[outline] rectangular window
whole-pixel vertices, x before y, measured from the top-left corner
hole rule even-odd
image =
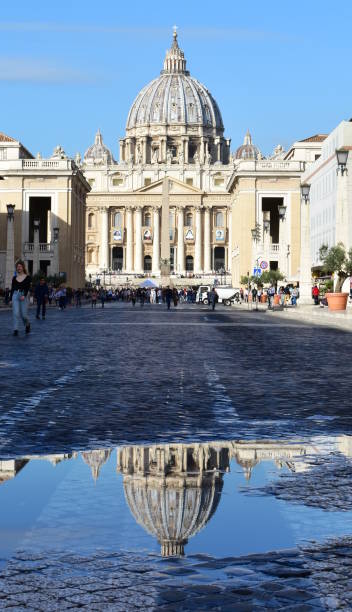
[[[214,181],[214,185],[216,186],[220,186],[224,185],[224,179],[219,178],[215,178]]]
[[[116,178],[112,180],[113,187],[114,186],[121,186],[123,183],[123,179],[121,178]]]
[[[144,181],[144,186],[147,186],[151,184],[151,178],[145,178]]]
[[[5,148],[0,148],[0,160],[7,160],[7,149]]]
[[[190,186],[193,186],[193,178],[186,178],[186,184]]]
[[[95,179],[92,178],[88,180],[88,181],[90,185],[90,186],[94,186],[95,182]]]

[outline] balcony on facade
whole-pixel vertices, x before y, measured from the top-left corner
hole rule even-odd
[[[39,252],[40,256],[46,259],[51,259],[54,255],[54,249],[52,243],[39,243]],[[25,258],[29,258],[33,257],[35,245],[32,241],[24,243],[23,253]]]

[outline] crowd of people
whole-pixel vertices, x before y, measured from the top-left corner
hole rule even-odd
[[[269,307],[273,307],[274,296],[277,296],[277,305],[287,306],[289,305],[296,306],[299,295],[299,290],[297,286],[290,284],[285,286],[281,286],[276,289],[274,285],[270,285],[269,288],[265,289],[259,286],[258,288],[255,286],[251,288],[240,289],[240,301],[246,303],[250,302],[257,303],[263,302],[267,303]]]
[[[164,288],[152,287],[122,287],[114,289],[107,289],[100,287],[87,287],[83,289],[72,289],[63,285],[55,287],[47,283],[45,278],[40,278],[36,284],[32,282],[23,261],[17,261],[16,266],[16,272],[12,280],[11,290],[6,290],[4,298],[6,304],[12,303],[13,317],[13,332],[17,337],[21,320],[25,328],[26,334],[30,333],[30,322],[28,316],[28,305],[33,304],[36,308],[36,318],[45,320],[46,316],[47,306],[56,306],[62,311],[69,307],[81,308],[82,303],[90,305],[92,309],[96,308],[98,303],[103,309],[106,302],[122,302],[130,304],[134,307],[138,304],[142,307],[146,304],[166,304],[168,311],[172,306],[176,308],[179,303],[192,304],[196,302],[197,291],[195,287],[178,288],[169,286]],[[275,304],[296,306],[299,295],[299,289],[294,285],[281,286],[277,290],[272,284],[269,288],[253,287],[240,289],[240,302],[245,303],[267,302],[269,307]],[[219,298],[215,286],[207,292],[207,300],[210,307],[214,310]]]

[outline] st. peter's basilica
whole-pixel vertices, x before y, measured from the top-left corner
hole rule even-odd
[[[101,131],[97,131],[94,142],[83,155],[70,160],[61,146],[56,146],[50,158],[35,157],[19,141],[0,132],[0,218],[8,219],[0,231],[0,272],[3,286],[12,275],[14,258],[21,256],[27,261],[31,274],[39,269],[48,274],[63,274],[70,286],[83,286],[87,279],[95,280],[107,274],[108,284],[124,284],[143,274],[170,277],[174,284],[194,281],[194,277],[211,281],[218,272],[231,274],[233,286],[238,286],[241,278],[261,262],[272,269],[280,269],[288,281],[298,280],[304,240],[300,193],[301,176],[310,164],[319,158],[325,135],[319,134],[294,143],[287,152],[279,144],[271,156],[265,158],[254,143],[248,130],[236,136],[237,148],[232,152],[230,139],[226,137],[220,109],[208,89],[190,74],[175,30],[171,47],[167,52],[161,73],[138,93],[128,113],[125,136],[119,140],[119,162],[104,143]]]

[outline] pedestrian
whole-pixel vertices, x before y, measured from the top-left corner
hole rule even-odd
[[[105,290],[101,289],[99,292],[99,297],[101,301],[101,306],[103,309],[105,305],[106,293],[105,295]]]
[[[132,290],[130,295],[131,299],[131,300],[133,307],[135,307],[136,301],[136,291],[134,290]]]
[[[91,294],[91,306],[92,308],[96,308],[97,298],[97,292],[94,288]]]
[[[165,294],[165,298],[167,306],[167,310],[170,310],[171,301],[173,297],[173,292],[169,286],[166,289]]]
[[[30,333],[30,323],[28,317],[28,298],[31,282],[31,278],[27,273],[25,265],[22,260],[18,260],[16,264],[16,275],[12,278],[11,292],[11,296],[13,316],[13,335],[18,336],[19,319],[21,318],[25,327],[26,334]]]
[[[240,288],[240,300],[242,304],[244,300],[244,293],[243,288]]]
[[[292,306],[296,306],[297,304],[297,299],[299,296],[299,294],[297,286],[294,286],[292,289],[291,296],[291,300]]]
[[[75,292],[75,299],[76,307],[81,307],[81,290],[79,289],[78,288]]]
[[[314,300],[314,304],[317,305],[319,305],[319,289],[317,285],[315,284],[313,287],[312,292],[312,296]]]
[[[175,288],[172,290],[173,298],[174,307],[177,307],[178,303],[178,292],[176,288]]]
[[[256,287],[253,287],[252,290],[252,302],[255,303],[256,303],[257,299],[257,292],[258,294]]]
[[[35,288],[34,295],[37,303],[36,316],[37,319],[40,319],[40,312],[42,309],[42,319],[45,320],[46,310],[46,303],[48,299],[49,295],[49,290],[44,278],[42,277],[39,281]]]
[[[267,291],[268,301],[268,308],[271,308],[273,304],[273,298],[275,294],[275,288],[272,284],[268,289]]]
[[[216,291],[215,287],[213,287],[210,292],[210,303],[212,307],[213,312],[215,309],[216,302],[218,301],[218,295]]]
[[[66,288],[62,285],[61,285],[56,293],[57,298],[58,296],[58,302],[59,308],[62,312],[66,307]]]

